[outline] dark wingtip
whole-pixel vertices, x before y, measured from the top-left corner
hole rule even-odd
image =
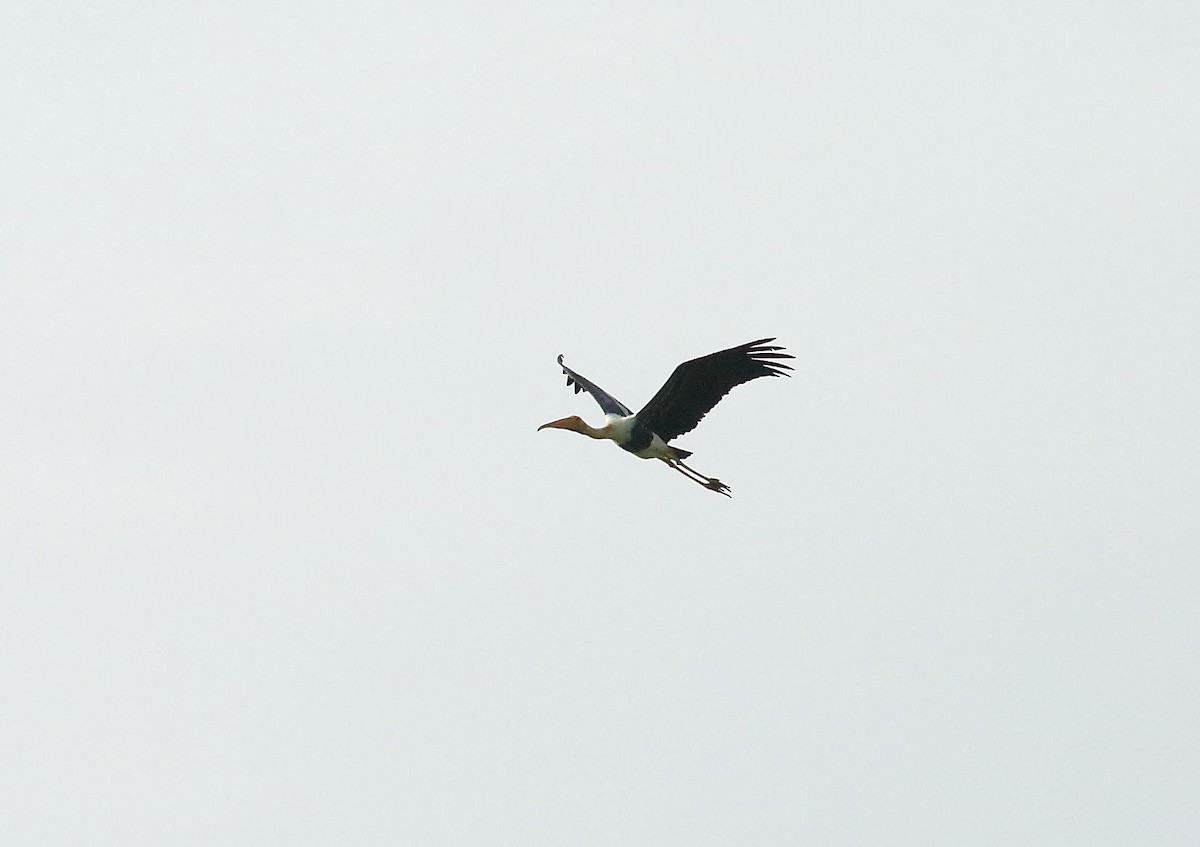
[[[767,354],[773,351],[784,351],[786,348],[780,345],[770,345],[769,343],[777,339],[772,337],[762,339],[742,345],[739,349],[744,350],[755,355],[762,354]],[[780,357],[795,358],[788,354],[784,353]]]
[[[783,346],[769,345],[777,338],[771,337],[762,339],[746,344],[743,348],[750,357],[764,368],[769,376],[792,376],[785,371],[793,370],[792,366],[776,360],[796,358],[792,354],[788,354]]]
[[[557,357],[557,362],[560,366],[563,364],[563,360],[564,356],[560,353]]]

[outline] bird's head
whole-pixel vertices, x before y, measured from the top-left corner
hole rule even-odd
[[[538,427],[538,431],[548,428],[555,428],[568,430],[583,433],[587,433],[587,426],[583,420],[577,416],[570,416],[565,418],[546,423]]]

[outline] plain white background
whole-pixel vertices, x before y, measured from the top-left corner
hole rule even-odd
[[[1200,835],[1199,583],[1200,19],[1194,3],[504,4],[104,2],[11,5],[0,16],[0,778],[0,829],[11,844],[1193,844]],[[684,439],[696,467],[733,485],[730,501],[606,444],[535,427],[571,413],[599,421],[599,409],[564,386],[556,354],[636,410],[682,360],[771,334],[797,355],[795,377],[740,387]]]

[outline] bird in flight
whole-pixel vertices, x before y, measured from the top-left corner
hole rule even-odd
[[[791,366],[778,360],[795,358],[779,346],[769,346],[776,338],[765,338],[681,363],[649,402],[636,414],[614,397],[563,364],[563,355],[557,357],[568,386],[573,386],[576,394],[585,391],[593,397],[605,414],[605,423],[594,428],[575,415],[544,424],[537,429],[556,428],[576,432],[594,439],[610,439],[623,449],[643,459],[658,459],[705,488],[730,497],[730,488],[718,479],[705,476],[683,463],[693,453],[667,444],[671,440],[692,430],[717,403],[734,387],[759,377],[790,376]]]

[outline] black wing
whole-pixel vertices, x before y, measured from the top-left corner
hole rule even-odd
[[[618,400],[585,378],[563,365],[563,357],[561,353],[557,358],[558,363],[567,377],[567,386],[573,386],[576,394],[585,391],[593,396],[603,411],[607,414],[625,416],[630,416],[633,412]]]
[[[639,421],[647,423],[652,431],[667,441],[692,430],[703,418],[732,388],[756,378],[770,376],[789,376],[784,370],[791,370],[791,366],[774,360],[795,358],[778,346],[766,346],[775,338],[766,338],[685,362],[678,366],[666,382],[637,415]]]

